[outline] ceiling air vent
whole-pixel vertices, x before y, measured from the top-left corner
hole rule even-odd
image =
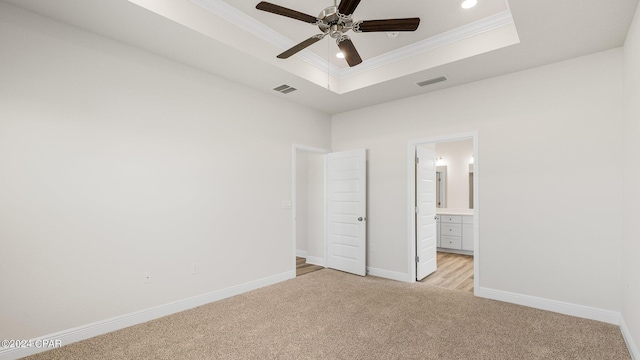
[[[288,94],[289,93],[297,90],[297,89],[285,84],[282,85],[277,87],[272,90],[274,90],[280,92],[284,94]]]
[[[448,80],[446,76],[441,76],[439,77],[438,77],[423,81],[417,83],[417,85],[421,87],[437,83]]]

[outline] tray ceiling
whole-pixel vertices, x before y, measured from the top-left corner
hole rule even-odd
[[[286,60],[275,59],[287,46],[277,46],[231,20],[233,16],[220,16],[189,0],[64,0],[0,0],[0,2],[42,15],[36,23],[48,24],[52,19],[165,58],[215,76],[211,79],[226,79],[328,114],[335,114],[444,89],[622,46],[639,0],[617,0],[613,2],[597,0],[511,0],[494,4],[508,6],[508,12],[499,8],[484,10],[489,0],[479,0],[477,7],[468,12],[458,7],[462,0],[401,0],[395,1],[363,0],[355,13],[358,19],[416,16],[423,17],[419,31],[433,30],[415,43],[405,44],[411,36],[401,35],[394,43],[395,49],[376,37],[360,39],[369,34],[362,34],[355,42],[359,50],[365,53],[368,40],[380,44],[381,54],[370,53],[363,63],[351,69],[332,61],[329,66],[323,53],[330,44],[326,42],[316,43],[312,48]],[[267,13],[259,14],[253,8],[259,0],[251,1],[230,0],[220,3],[235,14],[258,23],[287,39],[292,45],[309,36],[312,26],[301,23],[305,33],[290,30],[294,20]],[[326,6],[325,0],[269,1],[317,15],[314,9]],[[298,90],[285,94],[271,90],[284,83]],[[446,75],[447,80],[422,87],[416,84]],[[404,57],[417,49],[417,44],[424,46],[423,52]],[[450,5],[451,13],[446,17],[442,6]]]
[[[465,10],[460,7],[460,1],[436,0],[418,3],[408,0],[390,2],[381,0],[362,1],[354,14],[356,20],[372,20],[390,18],[421,17],[421,25],[416,32],[403,32],[393,39],[385,33],[348,33],[364,61],[358,66],[348,67],[345,61],[334,56],[338,51],[334,40],[328,37],[288,59],[276,59],[276,55],[294,45],[320,32],[316,26],[255,9],[256,1],[236,0],[128,0],[147,9],[242,51],[251,54],[305,79],[339,94],[352,91],[500,48],[518,43],[518,36],[506,0],[483,0],[474,8]],[[291,0],[274,0],[279,5],[315,16],[332,3],[318,0],[302,2]]]

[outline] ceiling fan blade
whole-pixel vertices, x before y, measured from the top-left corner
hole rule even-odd
[[[353,13],[359,4],[361,0],[341,0],[339,5],[338,8],[338,12],[343,15],[348,15],[346,16],[353,14]]]
[[[390,32],[411,31],[415,31],[418,27],[420,23],[420,18],[405,18],[401,19],[392,19],[376,20],[360,21],[353,24],[354,32]]]
[[[256,5],[256,8],[260,10],[284,16],[298,20],[313,24],[317,23],[317,18],[313,16],[302,13],[288,8],[273,4],[268,2],[262,1]]]
[[[344,55],[346,60],[350,67],[356,66],[362,62],[362,60],[356,49],[354,45],[348,36],[344,35],[337,40],[337,44],[341,51]]]
[[[324,38],[325,34],[318,34],[296,45],[282,53],[278,55],[277,54],[277,58],[284,59],[288,58],[293,55],[300,51]]]

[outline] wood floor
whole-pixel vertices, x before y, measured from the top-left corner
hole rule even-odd
[[[419,282],[426,284],[443,288],[451,289],[469,292],[473,292],[474,284],[474,260],[473,256],[441,252],[437,252],[437,263],[438,267],[436,271]]]
[[[419,282],[438,287],[469,292],[473,292],[474,284],[474,269],[473,256],[441,252],[437,252],[438,269],[432,274]],[[304,275],[324,268],[324,267],[306,263],[306,259],[302,257],[296,257],[296,276]]]
[[[324,268],[324,267],[307,263],[306,264],[306,259],[302,257],[296,257],[296,276],[299,276],[307,274]]]

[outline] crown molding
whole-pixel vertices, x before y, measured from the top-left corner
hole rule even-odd
[[[409,57],[435,49],[462,40],[505,26],[513,23],[513,18],[510,11],[507,10],[502,12],[434,36],[426,39],[380,55],[365,61],[356,67],[348,68],[341,70],[339,78],[345,78],[363,73]]]
[[[513,23],[513,18],[509,9],[505,11],[457,28],[431,37],[407,46],[394,50],[364,61],[356,67],[342,69],[309,50],[303,50],[295,55],[315,67],[328,73],[338,79],[343,79],[382,67],[391,63],[453,43]],[[218,16],[283,50],[289,49],[297,43],[259,21],[221,0],[190,0],[194,3],[208,10]]]
[[[262,39],[283,50],[287,50],[298,43],[276,31],[270,27],[259,21],[221,0],[190,0],[194,3],[208,10],[218,16],[247,31],[257,37]],[[341,69],[337,66],[331,63],[309,50],[303,50],[294,55],[323,71],[329,71],[329,74],[336,77],[340,76]]]

